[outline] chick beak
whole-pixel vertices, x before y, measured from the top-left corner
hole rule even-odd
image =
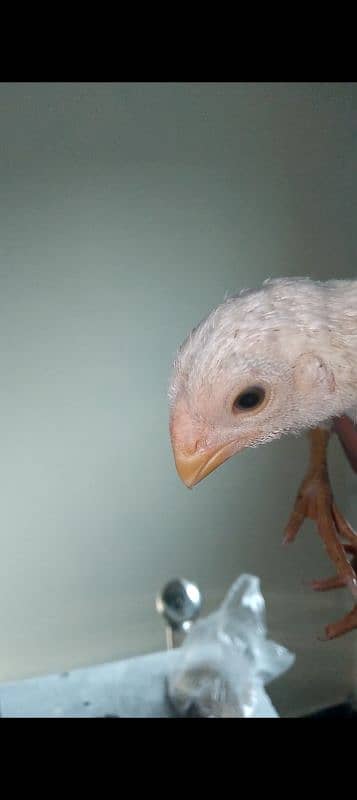
[[[176,406],[171,416],[170,423],[170,434],[177,472],[182,481],[190,489],[202,480],[233,455],[239,449],[236,442],[221,442],[207,443],[207,432],[200,422],[195,421],[185,403],[181,401]]]
[[[173,443],[173,448],[176,467],[179,476],[185,485],[189,488],[191,488],[202,480],[233,455],[235,450],[234,443],[229,443],[222,446],[206,449],[200,452],[188,453]]]

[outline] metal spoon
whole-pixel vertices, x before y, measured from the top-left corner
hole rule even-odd
[[[202,604],[202,599],[201,594],[198,588],[194,583],[182,578],[178,578],[170,581],[166,584],[156,598],[156,611],[164,618],[166,625],[166,639],[167,649],[172,649],[178,646],[190,628],[193,622],[199,615]]]

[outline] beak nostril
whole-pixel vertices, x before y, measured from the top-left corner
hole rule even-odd
[[[194,456],[205,448],[206,444],[203,430],[201,424],[194,420],[188,411],[184,406],[178,406],[170,419],[170,432],[172,444],[182,450],[188,456]]]

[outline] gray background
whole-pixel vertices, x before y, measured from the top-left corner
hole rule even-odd
[[[323,702],[350,688],[356,667],[354,635],[327,645],[316,640],[323,627],[351,606],[345,593],[315,597],[301,585],[303,580],[328,575],[331,567],[311,526],[307,525],[292,549],[281,547],[282,531],[306,464],[307,441],[288,439],[239,455],[190,493],[176,478],[168,436],[167,386],[174,352],[191,327],[229,292],[258,284],[268,276],[354,277],[356,254],[356,125],[357,93],[356,84],[212,83],[4,83],[0,84],[0,242],[1,332],[0,679],[5,680],[157,650],[164,645],[163,629],[154,609],[155,593],[170,576],[182,575],[197,581],[205,597],[205,612],[216,606],[239,572],[248,571],[261,576],[271,632],[299,655],[296,666],[281,683],[281,702],[298,704],[307,693]],[[331,446],[331,467],[337,500],[356,525],[355,480],[334,441]]]

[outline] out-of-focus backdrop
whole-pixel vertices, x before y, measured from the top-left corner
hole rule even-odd
[[[181,575],[197,582],[205,598],[204,614],[215,607],[240,572],[259,574],[267,602],[270,633],[297,654],[296,666],[271,691],[282,712],[335,701],[351,690],[356,672],[356,638],[354,634],[328,644],[317,641],[323,627],[351,606],[345,592],[316,596],[303,586],[303,580],[327,575],[331,569],[316,535],[308,523],[292,548],[281,548],[282,531],[306,464],[307,445],[304,439],[286,439],[235,458],[189,493],[176,476],[168,436],[167,386],[175,350],[192,326],[229,292],[256,285],[269,276],[308,275],[314,278],[354,277],[356,261],[357,86],[351,83],[1,83],[0,88],[0,331],[1,335],[0,678],[6,680],[150,652],[164,647],[163,628],[154,609],[155,594],[170,577]],[[350,472],[335,440],[331,446],[332,473],[337,499],[353,524],[357,524],[356,477]]]

